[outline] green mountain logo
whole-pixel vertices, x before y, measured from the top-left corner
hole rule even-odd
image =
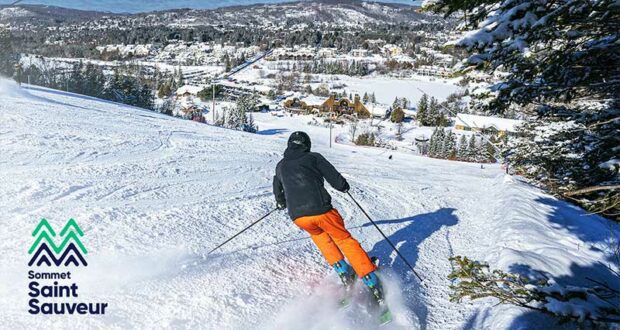
[[[71,264],[87,266],[87,263],[83,256],[88,253],[80,238],[85,235],[74,219],[69,219],[57,238],[57,234],[46,219],[43,217],[31,235],[36,239],[28,251],[32,256],[28,264],[30,266],[40,266],[44,264],[48,266],[67,266]],[[57,239],[61,243],[56,244]]]

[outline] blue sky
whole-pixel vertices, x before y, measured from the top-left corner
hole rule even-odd
[[[19,4],[41,4],[86,10],[91,10],[115,12],[128,12],[132,13],[167,9],[178,8],[214,8],[235,5],[246,5],[256,3],[264,3],[287,2],[282,0],[155,0],[147,1],[125,0],[24,0]],[[382,0],[382,2],[389,2],[409,4],[418,4],[422,1],[404,0]],[[17,0],[0,0],[0,4],[11,4]]]

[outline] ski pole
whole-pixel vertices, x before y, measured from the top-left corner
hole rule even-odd
[[[357,206],[364,214],[370,221],[392,248],[397,254],[405,263],[412,271],[414,275],[418,278],[420,282],[423,282],[422,278],[416,272],[413,267],[406,259],[398,250],[396,247],[383,232],[378,226],[376,223],[368,214],[356,200],[351,194],[348,190],[347,193]]]
[[[207,253],[207,255],[210,254],[216,250],[244,232],[256,224],[270,215],[275,211],[278,209],[274,208],[266,214],[236,234],[219,245]]]

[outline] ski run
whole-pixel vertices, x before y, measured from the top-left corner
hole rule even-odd
[[[609,238],[620,233],[618,225],[555,198],[515,176],[507,176],[499,165],[484,165],[432,159],[384,149],[358,147],[337,143],[329,149],[329,129],[307,125],[308,119],[256,114],[260,134],[249,134],[175,118],[114,103],[38,87],[21,88],[3,79],[0,84],[0,198],[2,237],[0,244],[0,323],[15,329],[64,327],[114,329],[141,328],[272,329],[374,329],[377,325],[364,309],[363,283],[358,282],[353,304],[347,308],[338,309],[340,282],[308,237],[290,221],[285,211],[278,211],[208,257],[205,253],[275,207],[271,181],[291,131],[304,130],[313,138],[313,147],[337,167],[351,184],[352,193],[425,280],[421,284],[347,196],[329,188],[335,207],[340,211],[349,230],[372,255],[380,258],[387,298],[394,320],[381,329],[549,329],[562,326],[550,318],[489,299],[458,303],[449,302],[451,256],[461,255],[488,262],[493,269],[542,271],[567,284],[581,281],[586,274],[604,274],[600,262],[609,258]],[[88,266],[73,272],[80,285],[79,300],[108,302],[107,315],[86,317],[63,315],[40,317],[27,314],[27,250],[32,242],[31,230],[43,216],[58,227],[73,217],[84,231],[83,243],[88,247]]]

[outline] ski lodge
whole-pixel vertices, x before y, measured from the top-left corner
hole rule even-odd
[[[359,95],[356,94],[353,101],[352,101],[345,97],[341,98],[337,98],[335,94],[322,101],[315,97],[308,97],[304,98],[296,97],[290,98],[283,102],[283,106],[286,111],[296,114],[308,114],[312,113],[317,114],[332,114],[337,116],[346,115],[356,115],[361,118],[366,118],[370,117],[371,113],[361,101]]]

